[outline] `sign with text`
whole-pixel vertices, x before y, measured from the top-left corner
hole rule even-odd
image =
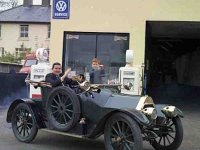
[[[69,19],[70,13],[70,0],[53,0],[53,15],[52,13],[53,19]]]

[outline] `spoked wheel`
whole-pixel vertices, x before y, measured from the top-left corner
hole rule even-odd
[[[67,87],[56,87],[51,93],[47,102],[47,114],[48,120],[51,126],[55,129],[61,131],[67,131],[73,127],[78,121],[80,116],[80,106],[79,101],[77,97],[73,91]]]
[[[112,116],[106,124],[104,134],[105,146],[107,150],[142,150],[142,140],[141,131],[137,123],[131,118],[125,114],[121,113],[117,113]]]
[[[157,150],[174,150],[178,149],[178,148],[182,142],[183,138],[183,129],[182,124],[180,118],[176,117],[172,119],[170,119],[167,121],[165,126],[160,126],[156,132],[158,136],[152,143],[152,146]]]
[[[11,121],[12,125],[12,127],[15,137],[20,141],[29,143],[30,142],[33,140],[34,140],[35,136],[37,135],[38,129],[34,116],[34,115],[31,110],[26,103],[22,103],[15,107],[14,112],[13,112]]]

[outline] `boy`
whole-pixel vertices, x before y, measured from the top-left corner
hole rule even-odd
[[[90,83],[93,84],[102,84],[102,77],[106,76],[105,75],[105,72],[103,68],[103,65],[100,65],[100,60],[96,58],[93,58],[92,62],[91,66],[92,64],[92,69],[90,73]]]

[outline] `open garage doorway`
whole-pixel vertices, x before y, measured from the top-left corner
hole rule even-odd
[[[146,21],[146,36],[145,59],[145,72],[147,76],[147,93],[157,100],[157,101],[165,103],[170,102],[182,103],[182,102],[190,104],[199,105],[200,89],[200,22],[162,21]]]

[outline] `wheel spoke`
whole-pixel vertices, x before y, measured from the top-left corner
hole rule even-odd
[[[121,133],[121,129],[118,121],[117,124],[117,125],[120,136],[122,132]]]
[[[73,110],[67,109],[65,109],[66,111],[74,113],[73,112]]]
[[[127,125],[125,130],[124,133],[124,134],[128,134],[130,130],[129,126]]]
[[[26,128],[27,136],[31,134],[27,131],[29,131],[28,126]]]
[[[126,139],[125,141],[130,144],[133,145],[134,145],[136,144],[132,141]]]
[[[57,121],[60,116],[60,113],[57,113],[55,120]]]
[[[165,136],[163,136],[164,144],[165,147],[166,145],[166,143]]]
[[[23,126],[22,122],[18,127],[17,125],[17,130],[21,127]]]
[[[67,107],[72,106],[72,103],[65,105],[65,108],[69,108]]]
[[[171,143],[168,137],[168,136],[167,134],[166,138],[170,146]]]
[[[175,139],[175,137],[174,137],[168,133],[167,135],[171,137],[173,139]]]
[[[55,102],[57,105],[58,107],[60,105],[54,97],[53,102]]]
[[[22,126],[19,132],[19,134],[21,134],[24,127]]]
[[[160,144],[162,139],[162,136],[161,136],[158,143]]]
[[[129,150],[131,150],[131,149],[127,143],[125,143],[126,148]]]
[[[67,103],[70,98],[66,95],[63,96],[63,101],[64,105]],[[64,98],[65,98],[65,99],[64,100]]]
[[[53,108],[59,109],[58,108],[58,106],[52,105],[50,106]]]
[[[60,111],[56,110],[51,113],[54,114]]]
[[[115,132],[115,134],[116,132],[118,136],[119,134],[119,133],[115,127],[113,125],[112,128]]]
[[[27,125],[32,126],[33,126],[33,123],[27,123]]]
[[[66,125],[67,121],[64,113],[63,115],[62,115],[64,119],[64,122]]]
[[[26,128],[24,127],[23,127],[23,136],[25,136],[25,132]]]
[[[174,125],[173,121],[168,127],[172,127]]]
[[[61,105],[62,102],[60,96],[60,94],[57,94],[58,100]]]
[[[64,115],[65,113],[70,120],[71,120],[71,117],[69,116],[70,115],[65,112]]]

